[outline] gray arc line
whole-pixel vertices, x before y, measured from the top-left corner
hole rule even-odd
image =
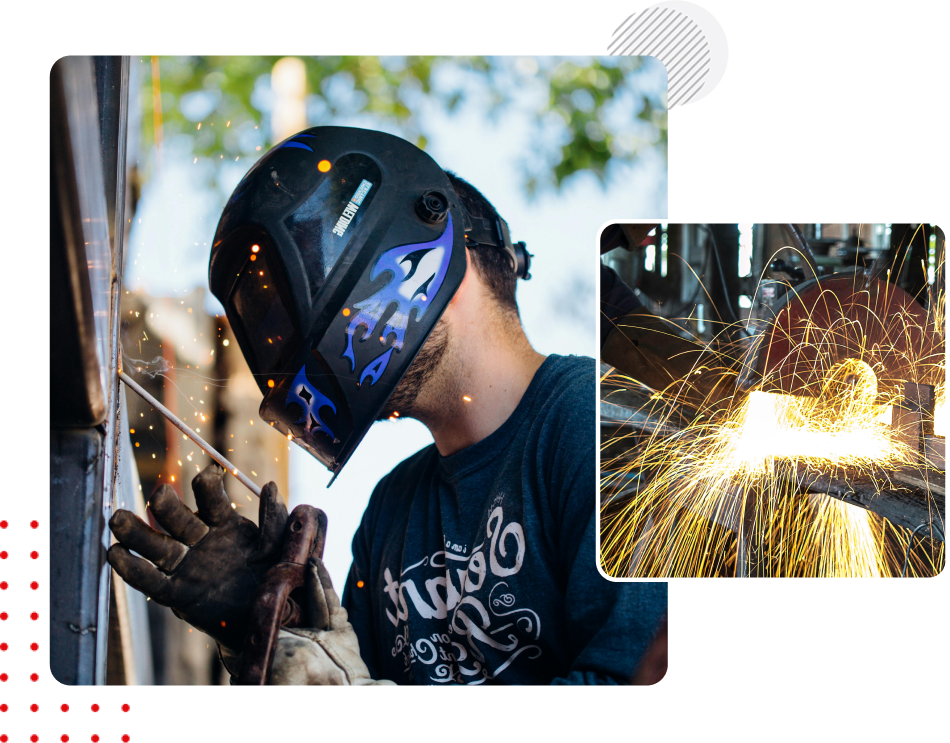
[[[704,88],[707,76],[710,72],[712,57],[705,35],[699,25],[686,14],[673,8],[654,6],[628,16],[615,30],[607,52],[613,55],[633,55],[654,56],[664,63],[668,76],[668,109],[688,102]]]

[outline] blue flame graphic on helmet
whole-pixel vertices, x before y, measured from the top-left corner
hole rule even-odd
[[[366,299],[353,305],[357,311],[346,327],[346,346],[342,356],[350,361],[351,371],[355,371],[356,365],[353,343],[355,331],[362,325],[365,329],[361,343],[373,337],[383,344],[390,335],[396,336],[391,346],[362,369],[359,384],[369,377],[373,385],[385,371],[393,351],[402,350],[411,310],[416,309],[415,321],[419,322],[441,288],[450,262],[454,235],[451,214],[442,235],[430,242],[395,247],[382,254],[371,269],[370,280],[374,280],[385,271],[390,271],[392,278],[381,289]],[[397,308],[380,334],[376,334],[376,329],[387,309],[395,303]]]
[[[320,416],[320,409],[327,406],[336,414],[336,406],[331,400],[311,385],[306,377],[305,364],[296,375],[286,399],[285,407],[289,407],[290,403],[296,403],[302,406],[303,413],[300,419],[295,421],[294,425],[303,425],[312,436],[318,432],[323,432],[335,441],[336,436]]]

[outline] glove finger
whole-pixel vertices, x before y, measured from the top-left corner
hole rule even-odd
[[[318,557],[312,557],[308,562],[308,579],[315,588],[308,593],[314,597],[322,596],[322,605],[326,613],[326,629],[331,630],[345,629],[348,625],[348,616],[346,611],[342,606],[338,595],[333,587],[331,578],[322,560]],[[319,593],[316,585],[320,586]]]
[[[310,558],[307,563],[305,579],[308,623],[316,630],[326,630],[330,628],[330,612],[327,593],[319,572],[318,558]]]
[[[229,520],[238,518],[224,489],[223,481],[225,474],[224,469],[213,463],[200,472],[192,481],[192,485],[198,507],[197,515],[207,526],[219,526]]]
[[[166,573],[174,570],[187,553],[188,548],[176,540],[153,529],[134,514],[126,510],[117,510],[108,523],[110,528],[118,540],[127,548],[136,551]]]
[[[259,508],[259,526],[260,530],[259,547],[260,553],[267,554],[280,549],[283,539],[283,535],[288,517],[288,511],[275,483],[270,481],[262,489]]]
[[[149,503],[149,508],[158,523],[174,538],[186,545],[193,546],[209,531],[208,527],[184,504],[170,485],[163,485],[154,492]]]
[[[114,544],[107,552],[108,561],[125,582],[161,605],[168,606],[172,604],[173,585],[170,579],[150,563],[143,559],[132,555],[129,550],[120,544]]]

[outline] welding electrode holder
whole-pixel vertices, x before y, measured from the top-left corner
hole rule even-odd
[[[266,685],[268,681],[281,627],[303,627],[306,620],[302,607],[292,596],[293,591],[304,586],[306,563],[311,556],[322,558],[328,520],[322,510],[306,505],[299,505],[291,513],[286,526],[280,562],[269,569],[261,583],[252,607],[241,666],[237,681],[238,685]]]

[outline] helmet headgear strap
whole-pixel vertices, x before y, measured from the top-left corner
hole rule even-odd
[[[488,247],[503,250],[508,257],[517,278],[527,280],[531,279],[530,270],[530,263],[533,256],[527,252],[525,242],[512,243],[507,222],[496,214],[492,218],[476,217],[470,214],[463,206],[462,210],[464,221],[463,227],[465,234],[466,247],[473,249],[481,247]]]

